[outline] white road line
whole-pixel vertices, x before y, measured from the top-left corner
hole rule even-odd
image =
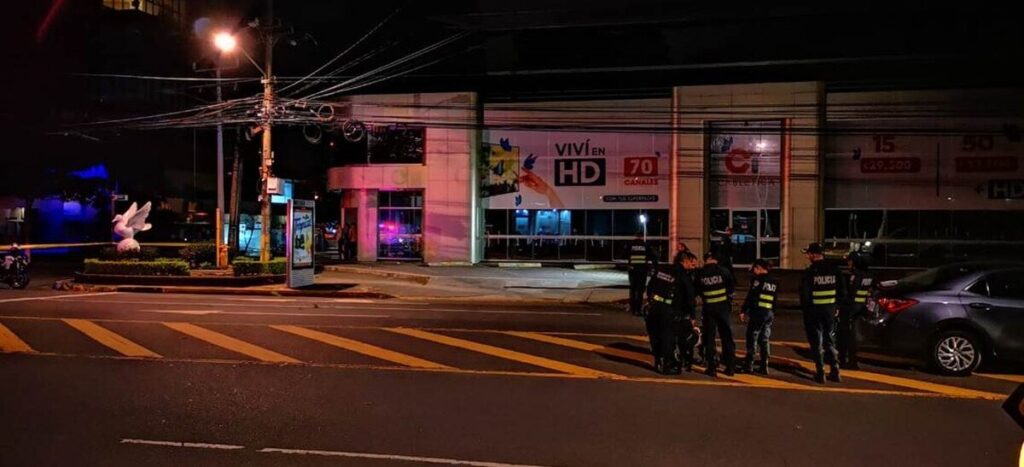
[[[125,438],[120,441],[123,444],[134,444],[175,447],[198,448],[208,449],[233,450],[244,449],[244,446],[236,445],[209,443],[184,442],[172,441],[151,440],[139,439]]]
[[[141,309],[135,311],[139,312],[154,313],[169,313],[174,314],[197,315],[203,315],[221,313],[221,310],[189,310],[167,309]]]
[[[544,467],[539,465],[515,464],[496,462],[463,460],[444,458],[383,454],[356,452],[294,449],[270,448],[264,448],[257,451],[261,453],[270,453],[300,455],[309,455],[339,457],[388,460],[447,465],[463,465],[481,467]]]
[[[0,299],[0,303],[22,302],[27,301],[37,301],[61,299],[76,297],[90,297],[110,295],[116,294],[119,292],[99,292],[95,293],[76,294],[64,295],[56,295],[36,297],[24,297],[18,298]]]
[[[244,301],[253,302],[296,302],[296,299],[284,298],[233,298],[232,300]]]
[[[426,311],[432,312],[457,313],[528,315],[603,316],[603,313],[585,312],[558,312],[536,311],[500,310],[472,309],[457,309],[447,308],[429,309],[420,307],[414,308],[407,308],[392,306],[373,306],[372,310],[421,312]],[[280,309],[306,309],[315,304],[322,309],[347,309],[347,307],[333,306],[321,303],[311,302],[307,305],[279,305],[256,303],[242,303],[216,302],[209,305],[219,307],[271,308]],[[111,305],[125,304],[140,305],[161,305],[166,306],[168,302],[154,301],[132,300],[100,301],[95,300],[64,300],[80,303],[87,303]],[[261,314],[256,312],[232,312],[224,311],[225,314]],[[190,306],[204,306],[199,303],[191,303]],[[303,315],[295,313],[287,313],[293,315]],[[344,315],[348,317],[357,315]],[[278,313],[266,313],[275,315]]]

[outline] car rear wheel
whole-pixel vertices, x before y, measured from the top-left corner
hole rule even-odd
[[[931,358],[933,366],[943,374],[954,376],[968,376],[981,364],[981,350],[980,343],[977,337],[971,333],[959,330],[947,330],[939,333],[934,340],[931,351]]]

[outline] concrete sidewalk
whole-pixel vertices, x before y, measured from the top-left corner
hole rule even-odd
[[[325,272],[318,276],[318,281],[336,281],[357,283],[360,291],[382,293],[407,301],[448,301],[488,303],[609,304],[628,298],[628,279],[625,272],[612,270],[579,270],[560,268],[503,268],[484,266],[429,267],[418,265],[374,265],[345,265],[327,266]]]

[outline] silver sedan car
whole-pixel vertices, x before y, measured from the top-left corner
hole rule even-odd
[[[991,359],[1014,362],[1024,362],[1024,263],[996,262],[977,262],[952,264],[927,270],[896,281],[882,282],[869,315],[858,324],[861,346],[910,357],[929,363],[936,370],[947,375],[964,376],[971,374],[984,360]]]

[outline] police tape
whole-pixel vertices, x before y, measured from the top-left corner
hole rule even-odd
[[[98,247],[109,246],[116,246],[118,242],[90,242],[86,243],[65,243],[43,244],[18,244],[18,248],[22,250],[40,250],[53,249]],[[175,247],[179,248],[204,242],[191,243],[183,242],[155,242],[153,243],[146,243],[142,246],[159,247]],[[0,245],[0,251],[10,249],[15,245],[9,244],[7,245]]]

